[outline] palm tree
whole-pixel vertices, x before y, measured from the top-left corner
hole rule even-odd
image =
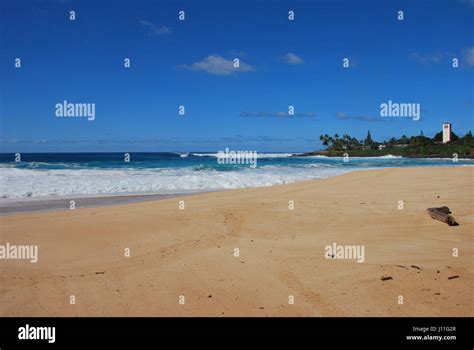
[[[329,137],[326,133],[325,135],[321,135],[319,139],[321,139],[319,140],[323,142],[321,143],[325,146],[328,146],[329,138]]]
[[[351,149],[351,144],[350,146],[351,139],[349,135],[348,134],[344,134],[342,138],[343,142],[343,145],[345,149]]]

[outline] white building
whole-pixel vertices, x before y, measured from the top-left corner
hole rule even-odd
[[[443,143],[447,143],[447,142],[451,141],[451,123],[444,123],[443,126]]]

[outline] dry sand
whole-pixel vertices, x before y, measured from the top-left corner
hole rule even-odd
[[[0,316],[321,316],[473,316],[474,261],[473,256],[473,167],[450,168],[446,167],[360,171],[332,178],[264,188],[237,190],[125,205],[55,212],[8,215],[0,217],[0,244],[35,244],[39,246],[39,261],[35,264],[26,261],[0,260]],[[334,242],[341,245],[365,245],[365,261],[326,259],[324,248]],[[430,218],[425,208],[448,205],[460,226],[452,227]],[[180,211],[177,203],[184,199],[185,209]],[[131,249],[131,257],[124,257],[124,248]],[[178,304],[180,294],[185,296],[185,305]],[[294,201],[294,210],[287,209],[289,200]],[[404,200],[404,210],[397,208],[399,200]],[[453,248],[459,248],[459,257],[453,257]],[[76,304],[70,305],[70,295],[75,295]],[[234,248],[239,248],[240,257],[234,257]],[[381,276],[392,276],[392,280],[382,281]],[[289,304],[289,295],[294,295],[294,304]],[[403,296],[403,304],[398,304],[398,296]],[[459,278],[447,279],[456,274]]]

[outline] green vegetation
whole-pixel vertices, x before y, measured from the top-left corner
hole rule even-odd
[[[474,157],[474,139],[470,130],[464,137],[458,137],[455,133],[451,132],[451,141],[446,144],[442,143],[442,132],[437,133],[433,138],[425,137],[422,132],[417,136],[408,137],[404,135],[398,139],[394,138],[381,142],[377,142],[373,140],[369,130],[364,140],[359,140],[346,134],[341,137],[337,134],[330,136],[326,134],[319,137],[325,147],[327,147],[325,151],[315,153],[331,156],[342,156],[345,152],[350,156],[375,156],[392,155],[410,157],[452,157],[455,152],[460,157]]]

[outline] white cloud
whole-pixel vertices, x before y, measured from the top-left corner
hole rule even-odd
[[[474,0],[462,0],[460,1],[470,6],[474,6]]]
[[[445,54],[443,53],[435,53],[427,54],[411,53],[410,57],[415,60],[419,63],[424,64],[436,64],[441,63],[445,56]]]
[[[156,27],[152,22],[144,20],[139,20],[140,25],[147,29],[150,35],[158,35],[167,34],[171,32],[171,30],[166,26]]]
[[[289,52],[284,57],[285,62],[292,65],[296,65],[303,64],[304,62],[304,60],[300,57],[293,53]]]
[[[467,49],[464,52],[464,58],[468,66],[473,67],[474,67],[474,47]]]
[[[449,61],[450,62],[453,57],[458,57],[463,56],[463,60],[468,67],[474,67],[474,47],[470,47],[472,48],[467,48],[460,50],[457,54],[453,52],[442,52],[426,54],[413,53],[409,56],[416,61],[421,64],[427,65],[432,64],[439,64],[445,61]]]
[[[180,67],[187,69],[195,71],[202,71],[206,72],[210,74],[224,76],[229,75],[240,72],[247,72],[255,70],[252,66],[240,60],[239,67],[234,67],[234,59],[225,59],[224,57],[217,55],[209,55],[200,61],[187,65],[183,65]]]
[[[356,120],[367,122],[381,122],[385,121],[384,119],[371,116],[372,115],[351,115],[345,112],[337,112],[336,114],[336,118],[340,120],[347,120],[351,119]]]
[[[271,117],[280,118],[292,118],[299,117],[308,118],[312,118],[316,117],[315,113],[313,112],[302,112],[296,113],[292,115],[288,114],[288,112],[282,112],[278,111],[280,112],[241,112],[240,116],[242,117],[249,118],[254,118],[252,117],[261,118]]]

